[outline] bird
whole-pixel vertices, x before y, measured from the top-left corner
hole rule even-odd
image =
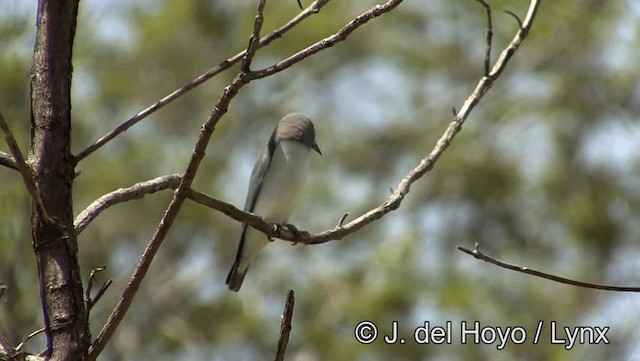
[[[244,210],[262,217],[265,221],[277,224],[285,224],[291,215],[301,195],[307,172],[308,160],[311,150],[323,155],[317,143],[314,125],[309,117],[302,113],[292,113],[284,116],[278,123],[271,135],[267,144],[261,148],[251,174]],[[238,292],[243,282],[250,265],[270,240],[265,234],[243,223],[241,234],[235,260],[226,280],[226,284],[231,291]]]

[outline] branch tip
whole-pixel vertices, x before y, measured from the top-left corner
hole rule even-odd
[[[526,266],[521,266],[510,263],[494,258],[483,253],[479,249],[479,243],[475,243],[474,251],[469,251],[468,249],[458,246],[458,250],[471,255],[475,258],[479,259],[505,269],[514,271],[546,279],[555,282],[583,288],[621,292],[640,292],[640,287],[616,286],[592,283],[575,280],[540,271],[531,268]]]
[[[294,292],[291,288],[287,294],[286,298],[285,303],[280,330],[280,337],[278,343],[276,352],[275,361],[283,361],[289,339],[291,329],[292,329],[291,323],[292,319],[295,300],[294,297]]]
[[[519,26],[519,29],[523,29],[523,23],[521,19],[517,14],[512,11],[508,10],[506,10],[502,11],[506,14],[511,15],[517,22]]]

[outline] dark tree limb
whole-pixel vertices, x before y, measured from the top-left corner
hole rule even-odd
[[[503,268],[514,271],[523,273],[550,280],[556,282],[584,288],[622,292],[640,292],[640,287],[615,286],[578,281],[529,268],[529,267],[517,265],[496,259],[485,254],[479,250],[479,244],[475,243],[474,249],[470,250],[464,247],[458,246],[457,249],[476,258]]]
[[[80,360],[87,354],[91,339],[88,324],[88,315],[83,300],[83,290],[78,261],[77,244],[73,228],[72,193],[75,161],[70,151],[71,129],[71,90],[72,68],[71,62],[78,7],[78,0],[61,0],[55,1],[39,0],[36,21],[36,33],[31,74],[31,143],[29,156],[33,179],[42,201],[42,206],[33,201],[31,219],[33,243],[36,260],[46,340],[46,350],[45,357],[51,360]],[[15,159],[19,166],[21,162]]]
[[[34,180],[31,169],[26,163],[23,154],[18,145],[11,131],[1,112],[0,115],[0,129],[5,135],[5,140],[12,154],[16,169],[18,170],[22,177],[26,189],[35,203],[40,209],[46,219],[50,222],[52,222],[43,204],[41,197]]]

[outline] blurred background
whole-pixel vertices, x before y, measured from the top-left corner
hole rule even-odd
[[[475,242],[494,257],[566,277],[600,283],[640,287],[640,4],[635,1],[544,1],[530,35],[502,76],[468,119],[462,131],[432,171],[415,183],[400,209],[343,240],[311,247],[276,241],[268,246],[252,267],[239,294],[229,292],[223,283],[235,255],[241,225],[220,213],[188,201],[155,260],[132,307],[100,360],[271,360],[275,352],[286,290],[295,289],[296,301],[287,360],[640,360],[640,295],[577,288],[497,268],[457,251],[456,246],[472,247]],[[280,116],[302,110],[314,120],[324,157],[313,156],[305,193],[291,223],[314,233],[333,227],[346,211],[354,218],[383,202],[398,182],[433,146],[482,75],[486,24],[484,8],[472,0],[409,1],[356,31],[348,40],[268,79],[257,81],[242,89],[217,127],[193,188],[242,207],[257,148],[265,143]],[[118,124],[245,47],[255,14],[256,1],[122,1],[82,0],[74,52],[72,149],[76,154]],[[236,70],[235,66],[149,117],[78,164],[73,206],[76,214],[105,193],[165,174],[183,172],[202,124]],[[114,284],[91,312],[92,334],[96,335],[112,310],[173,193],[166,191],[108,209],[79,236],[80,259],[85,281],[91,269],[107,266],[97,281],[114,278]],[[18,173],[0,168],[0,282],[8,287],[0,304],[0,329],[15,345],[42,324],[29,224],[29,202]],[[34,37],[36,1],[0,0],[0,108],[25,151],[29,141],[29,75]],[[253,68],[265,67],[331,34],[376,2],[332,1],[322,11],[257,54]],[[528,341],[498,351],[495,345],[460,344],[458,336],[461,321],[479,321],[484,326],[525,327]],[[399,321],[398,333],[408,339],[418,325],[454,323],[453,345],[385,345],[380,336],[391,333],[391,321]],[[561,345],[550,345],[549,322],[564,326],[608,326],[609,345],[577,345],[568,351]],[[494,60],[518,29],[516,21],[501,11],[510,10],[524,17],[529,1],[494,1]],[[300,11],[294,0],[267,2],[263,34],[285,23]],[[376,342],[365,346],[355,341],[354,328],[362,319],[377,323],[380,335]],[[29,342],[26,350],[37,353],[45,346],[42,335]],[[531,343],[539,320],[546,324],[539,345]]]

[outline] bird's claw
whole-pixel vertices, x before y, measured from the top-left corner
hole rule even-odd
[[[292,224],[285,223],[281,225],[282,228],[294,234],[294,240],[292,245],[297,245],[295,244],[299,243],[303,236],[307,236],[310,234],[307,232],[298,230],[296,226]]]

